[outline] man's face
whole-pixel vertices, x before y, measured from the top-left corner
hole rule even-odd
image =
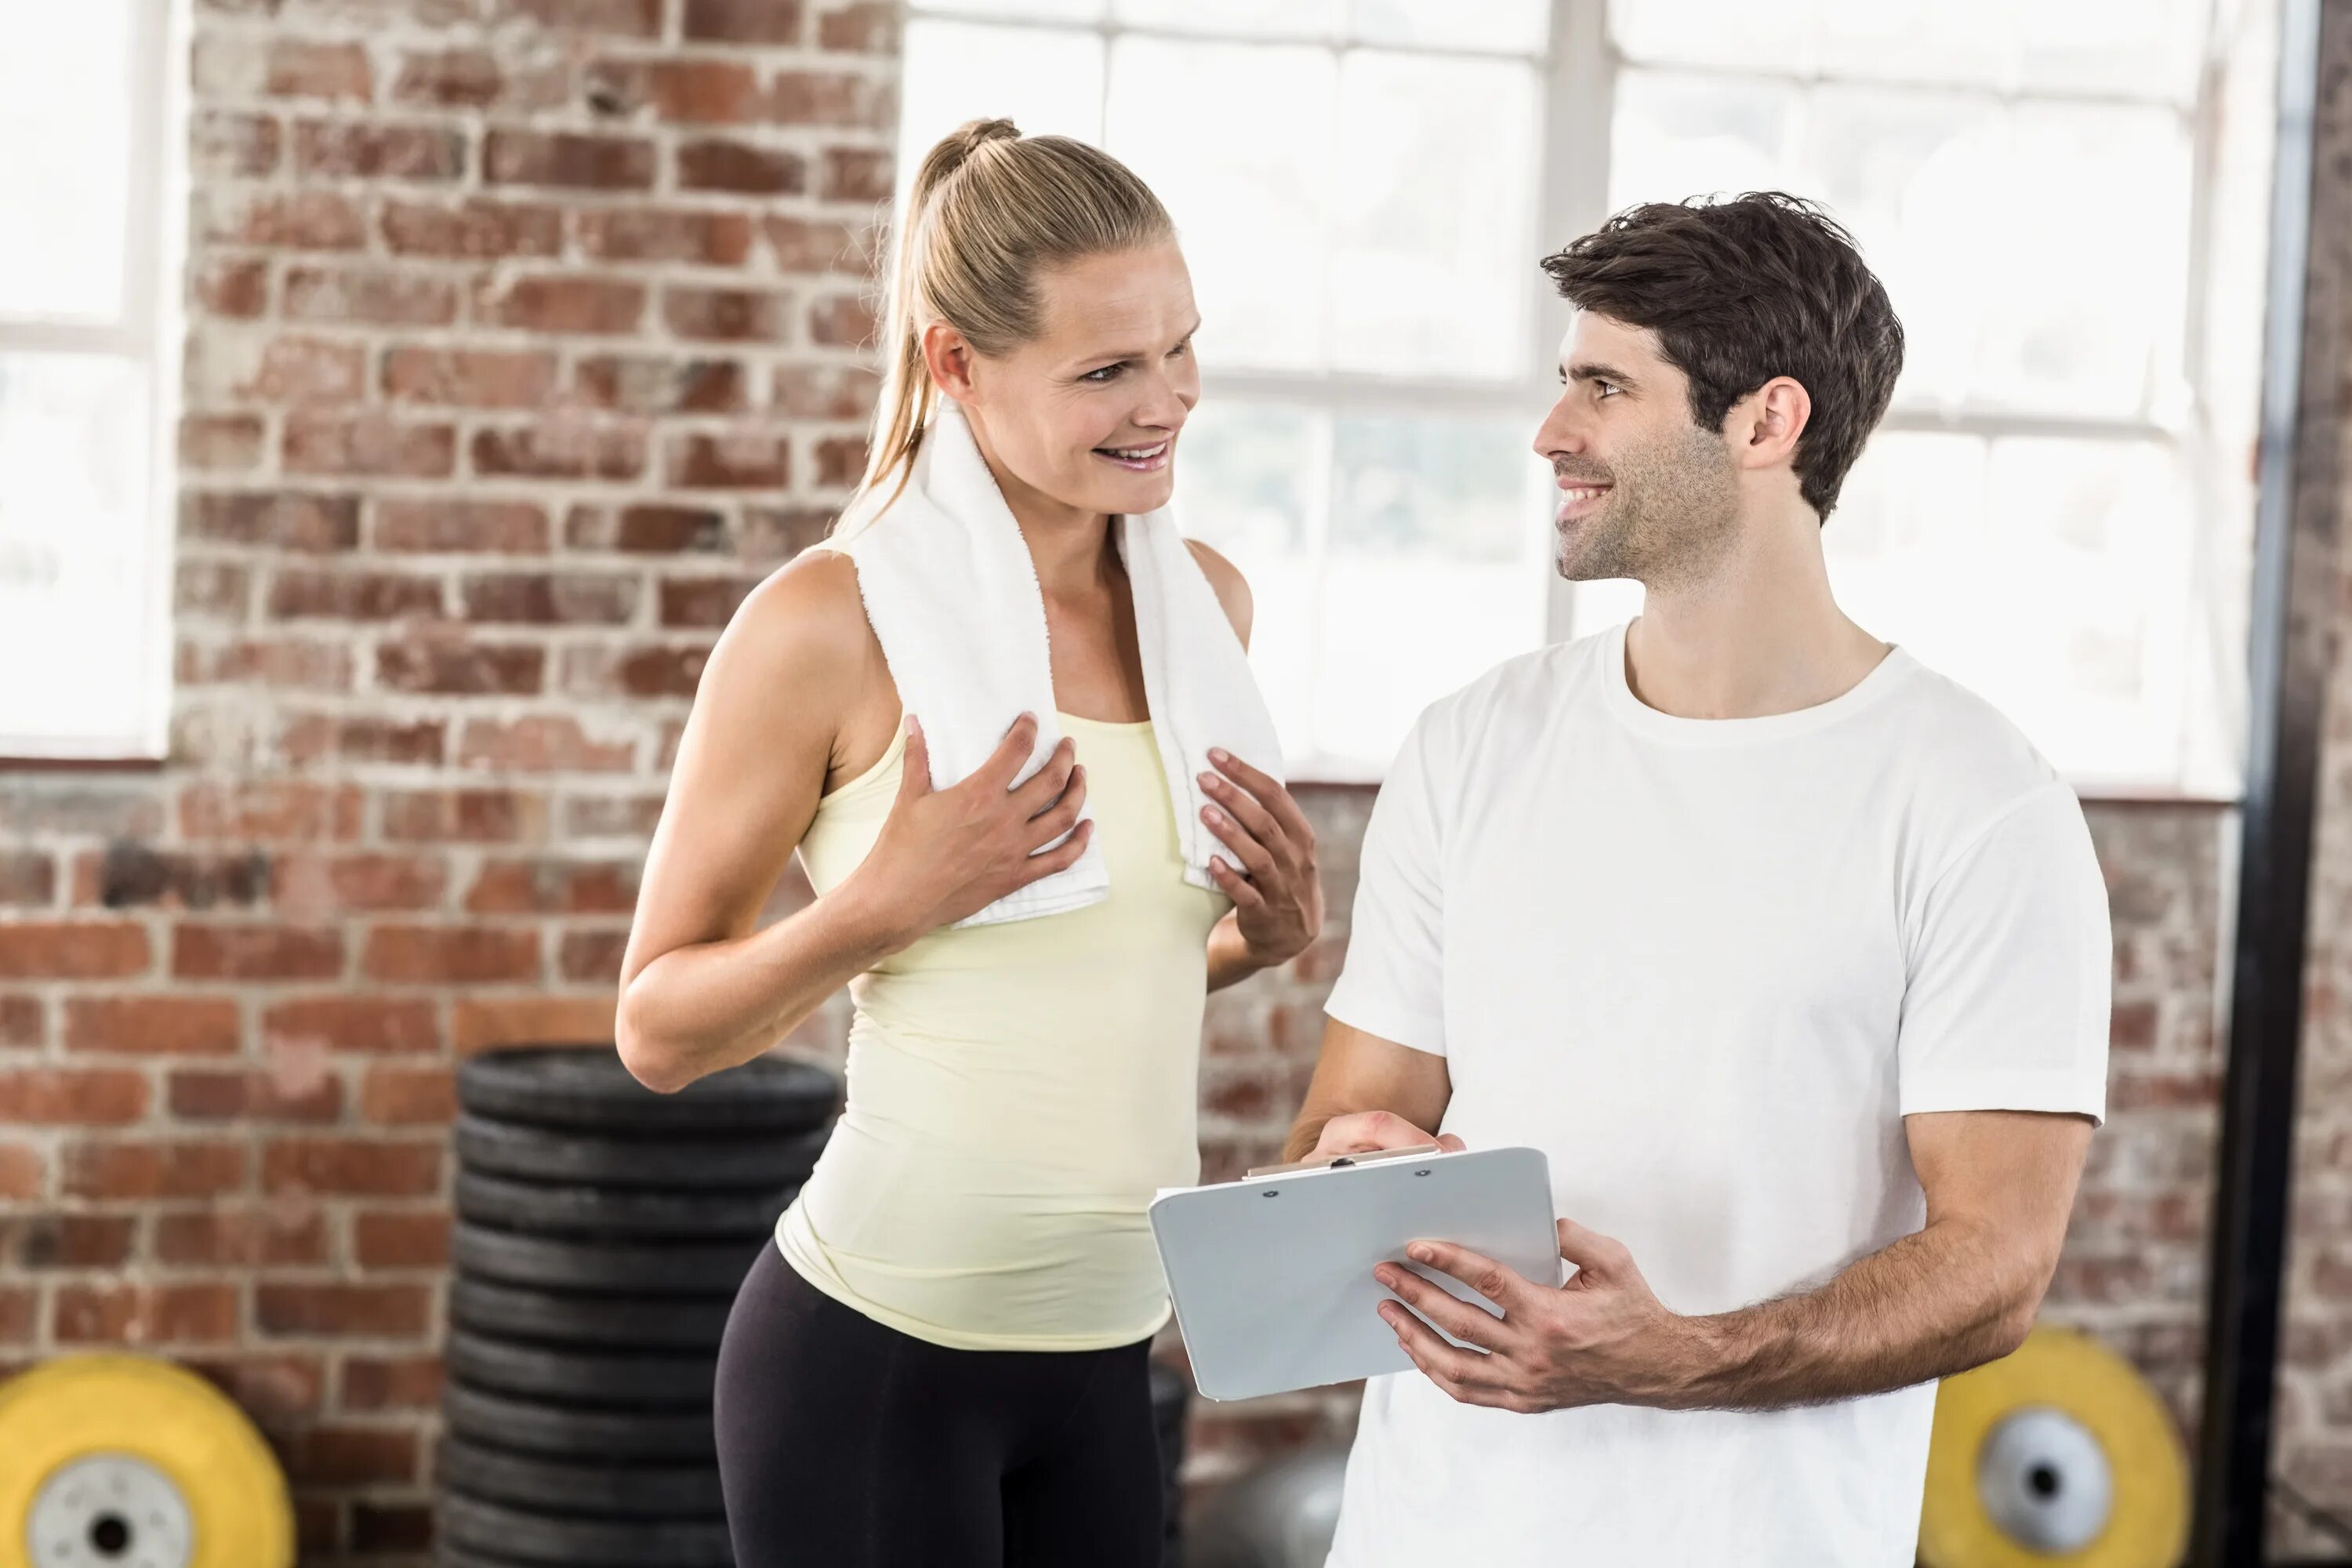
[[[1535,450],[1553,467],[1561,499],[1554,517],[1556,565],[1568,581],[1633,578],[1653,588],[1674,588],[1706,575],[1736,540],[1740,495],[1738,474],[1725,437],[1693,423],[1685,375],[1664,358],[1653,333],[1589,311],[1580,311],[1562,342],[1559,363],[1564,390],[1536,435]]]

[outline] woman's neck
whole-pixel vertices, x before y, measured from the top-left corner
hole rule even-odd
[[[975,422],[972,432],[982,457],[1026,542],[1043,593],[1050,599],[1071,601],[1098,592],[1120,568],[1108,514],[1069,505],[1024,483],[999,462]]]

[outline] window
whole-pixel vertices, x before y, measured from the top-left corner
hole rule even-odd
[[[152,0],[84,0],[43,9],[18,48],[0,53],[0,212],[7,215],[11,242],[0,246],[0,756],[152,758],[163,751],[169,697],[170,409],[173,344],[167,216],[178,205],[163,178],[177,73],[167,70],[173,7]]]
[[[2252,380],[2258,337],[2218,288],[2261,275],[2268,75],[2241,67],[2267,8],[2226,0],[2016,0],[1957,8],[1929,0],[1811,0],[1767,9],[1722,0],[913,0],[904,90],[902,181],[939,133],[982,113],[1104,144],[1154,185],[1177,219],[1202,304],[1204,393],[1177,468],[1182,519],[1248,574],[1260,605],[1253,654],[1299,777],[1376,777],[1420,707],[1506,657],[1633,613],[1634,584],[1558,585],[1549,570],[1548,474],[1528,445],[1555,392],[1553,358],[1567,319],[1534,261],[1631,202],[1774,186],[1821,198],[1856,235],[1906,320],[1911,352],[1895,409],[1855,470],[1825,536],[1833,580],[1851,614],[2003,707],[2083,785],[2233,790]]]

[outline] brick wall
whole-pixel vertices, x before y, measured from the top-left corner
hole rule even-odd
[[[173,752],[161,771],[0,770],[0,1369],[56,1351],[125,1342],[176,1354],[216,1377],[265,1425],[296,1479],[308,1563],[417,1559],[425,1542],[453,1059],[500,1040],[604,1031],[636,871],[702,654],[747,586],[820,533],[856,467],[873,384],[861,355],[866,235],[891,177],[893,7],[834,0],[198,0]],[[2213,1022],[2232,819],[2207,807],[2107,805],[2091,814],[2114,898],[2117,973],[2113,1121],[2095,1147],[2050,1315],[2097,1329],[2147,1368],[2186,1417],[2193,1403],[2218,1050]],[[1343,940],[1368,791],[1313,790],[1336,914],[1329,936],[1295,964],[1211,999],[1202,1085],[1207,1164],[1227,1174],[1272,1153],[1307,1079]],[[2352,1499],[2352,1205],[2310,1175],[2289,1412],[2323,1496]],[[1348,1434],[1354,1400],[1343,1391],[1218,1408],[1199,1428],[1194,1481],[1206,1487],[1261,1454]],[[2340,926],[2352,770],[2338,762],[2316,910]],[[2327,1080],[2314,1079],[2306,1173],[2343,1164]],[[794,1042],[837,1060],[844,1014],[838,998]],[[2315,1054],[2351,1056],[2330,992],[2315,1014]]]

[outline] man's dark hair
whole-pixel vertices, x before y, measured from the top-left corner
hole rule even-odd
[[[1655,333],[1665,358],[1687,376],[1693,417],[1704,428],[1719,431],[1732,405],[1775,376],[1789,376],[1806,387],[1812,409],[1792,460],[1802,497],[1824,521],[1836,503],[1844,479],[1887,406],[1904,359],[1904,331],[1882,285],[1864,262],[1850,234],[1812,203],[1785,194],[1761,191],[1731,198],[1640,205],[1620,212],[1540,264],[1570,304]]]

